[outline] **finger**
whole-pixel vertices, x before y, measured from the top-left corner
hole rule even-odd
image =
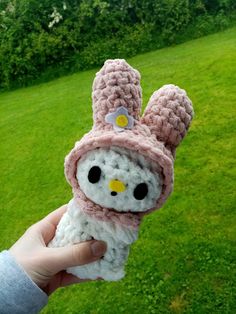
[[[55,210],[49,214],[39,222],[45,223],[43,222],[48,222],[53,225],[55,226],[53,227],[57,227],[58,224],[63,215],[66,211],[67,209],[67,205],[64,205],[59,208]]]
[[[48,264],[52,269],[53,272],[56,273],[69,267],[84,265],[95,261],[101,258],[105,253],[107,247],[106,242],[93,240],[94,241],[88,241],[73,245],[65,247],[55,248],[48,248],[48,255],[47,253]]]
[[[46,246],[54,236],[56,231],[57,226],[64,213],[65,213],[67,209],[67,205],[64,205],[59,208],[48,215],[37,223],[35,226],[38,230],[39,232],[42,236],[42,242],[44,242]]]
[[[92,280],[88,279],[82,279],[75,276],[71,274],[69,274],[64,271],[62,271],[61,278],[60,288],[61,287],[63,287],[74,284],[79,283],[90,281]]]
[[[50,281],[46,287],[43,287],[44,292],[49,295],[54,292],[54,291],[60,287],[64,287],[73,284],[80,283],[88,281],[91,281],[88,279],[81,279],[71,274],[69,274],[65,271],[60,271],[60,272],[53,276],[53,277]]]

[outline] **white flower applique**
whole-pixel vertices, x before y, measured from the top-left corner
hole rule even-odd
[[[124,131],[126,129],[132,129],[134,124],[134,118],[130,115],[129,115],[128,111],[125,107],[121,106],[122,107],[118,107],[115,112],[109,113],[105,116],[105,122],[112,124],[115,131],[120,132]]]

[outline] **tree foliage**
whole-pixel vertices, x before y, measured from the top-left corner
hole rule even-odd
[[[0,88],[9,88],[15,85],[25,85],[30,83],[42,74],[52,69],[51,73],[58,75],[60,71],[69,72],[100,65],[106,58],[127,57],[142,52],[172,44],[191,38],[197,37],[227,27],[230,22],[230,17],[234,17],[235,7],[235,0],[103,0],[0,0]]]

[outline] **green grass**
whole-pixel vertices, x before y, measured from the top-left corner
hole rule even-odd
[[[235,165],[236,143],[235,132],[236,74],[236,27],[226,31],[185,43],[181,45],[144,54],[127,61],[142,73],[142,81],[144,106],[154,90],[167,83],[174,83],[187,90],[189,96],[194,103],[195,115],[189,134],[178,149],[175,167],[175,187],[172,195],[162,209],[146,217],[142,224],[138,241],[133,245],[126,268],[127,274],[124,280],[115,283],[99,282],[87,283],[58,290],[50,299],[49,304],[43,313],[118,313],[236,313],[235,260],[236,221],[235,217],[236,197],[235,182],[236,174]],[[8,248],[24,231],[30,225],[71,198],[71,189],[64,179],[63,168],[64,157],[83,134],[90,130],[92,124],[91,107],[91,86],[96,70],[76,74],[36,86],[0,94],[1,154],[1,199],[2,205],[0,221],[0,249]]]

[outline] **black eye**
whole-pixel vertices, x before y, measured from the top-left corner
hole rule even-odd
[[[88,179],[90,183],[94,183],[93,184],[98,182],[100,179],[101,174],[101,170],[100,167],[96,166],[93,166],[89,171],[88,175]]]
[[[136,198],[138,200],[143,200],[146,196],[148,193],[148,187],[146,183],[142,183],[138,184],[135,188],[133,194],[135,199]]]

